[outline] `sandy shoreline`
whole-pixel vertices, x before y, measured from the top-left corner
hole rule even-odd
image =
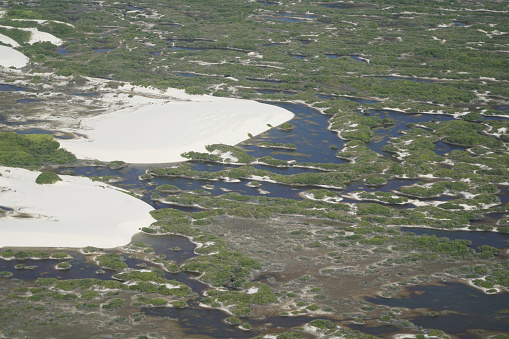
[[[144,202],[129,195],[117,188],[103,183],[93,182],[85,177],[61,176],[63,181],[50,185],[39,185],[34,182],[40,172],[16,168],[0,167],[0,186],[2,190],[0,197],[0,206],[13,209],[0,219],[0,247],[8,246],[19,247],[78,247],[93,246],[105,248],[117,247],[129,243],[133,234],[137,233],[141,227],[149,226],[154,220],[149,213],[153,208]]]
[[[269,125],[276,126],[293,118],[292,113],[280,107],[249,100],[216,97],[204,95],[197,96],[187,95],[184,91],[172,89],[163,94],[153,90],[138,88],[141,92],[133,92],[139,94],[131,97],[125,93],[105,95],[104,101],[121,102],[123,108],[112,112],[89,118],[83,118],[80,122],[80,127],[71,131],[80,134],[87,135],[88,139],[60,140],[61,145],[79,158],[106,161],[120,160],[131,163],[166,163],[183,161],[181,154],[189,151],[206,152],[205,145],[219,143],[234,145],[249,138],[248,134],[257,135],[269,129]]]

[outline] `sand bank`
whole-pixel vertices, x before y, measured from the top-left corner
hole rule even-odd
[[[7,67],[12,67],[19,68],[23,67],[28,64],[29,59],[25,55],[18,51],[17,51],[11,47],[4,46],[0,45],[0,66]]]
[[[98,247],[109,248],[124,245],[130,242],[132,235],[138,232],[139,228],[149,226],[154,220],[149,214],[153,207],[109,185],[95,182],[83,177],[61,176],[64,181],[49,185],[37,185],[35,180],[39,172],[16,168],[0,167],[0,190],[0,206],[11,208],[7,215],[0,219],[0,247],[8,246],[27,247],[82,247],[90,245]]]
[[[79,129],[73,130],[77,133],[87,135],[89,139],[61,140],[61,146],[72,152],[79,158],[107,161],[122,160],[131,163],[164,163],[182,161],[181,153],[189,151],[206,152],[205,145],[220,143],[233,145],[249,138],[247,134],[257,135],[269,129],[268,124],[276,126],[292,118],[292,113],[279,107],[247,100],[224,98],[209,96],[190,96],[181,91],[173,89],[164,94],[166,99],[155,99],[142,96],[129,100],[127,94],[119,95],[111,100],[123,100],[123,106],[130,104],[135,107],[125,108],[109,113],[81,120]]]

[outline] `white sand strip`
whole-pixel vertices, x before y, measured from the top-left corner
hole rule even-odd
[[[59,141],[63,147],[75,154],[79,158],[107,161],[121,160],[131,163],[165,163],[182,161],[180,154],[189,151],[206,152],[205,145],[219,143],[234,145],[248,138],[248,133],[256,135],[269,129],[268,124],[276,126],[293,118],[293,113],[279,107],[248,100],[221,98],[210,96],[189,96],[173,90],[172,95],[177,94],[180,101],[164,102],[163,100],[151,99],[151,103],[133,108],[122,109],[114,112],[82,120],[78,133],[87,135],[89,139]],[[192,101],[181,101],[183,99]]]
[[[11,45],[13,47],[18,47],[20,46],[16,41],[9,37],[5,35],[1,34],[0,35],[0,42],[2,43]]]
[[[13,27],[0,25],[0,27],[6,28],[9,29],[16,29],[29,32],[31,33],[30,41],[29,39],[28,43],[31,44],[38,42],[46,42],[46,41],[58,46],[62,44],[63,42],[62,40],[49,33],[40,31],[36,28],[31,28]]]
[[[0,167],[0,190],[0,206],[12,208],[14,212],[8,212],[7,216],[0,219],[0,247],[8,246],[25,247],[83,247],[88,245],[105,248],[109,248],[124,245],[130,242],[132,235],[138,232],[139,228],[148,226],[155,220],[148,214],[153,208],[142,201],[122,192],[118,188],[102,183],[93,182],[89,179],[83,177],[61,176],[63,181],[50,185],[39,185],[34,182],[40,172],[16,168]],[[19,218],[19,213],[29,214],[29,218]]]
[[[28,64],[29,59],[25,55],[11,47],[4,46],[0,45],[0,66],[8,68],[10,67],[19,68],[23,67]]]

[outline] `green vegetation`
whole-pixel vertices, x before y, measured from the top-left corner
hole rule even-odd
[[[149,260],[170,272],[199,271],[201,280],[217,288],[200,301],[212,307],[225,307],[235,315],[227,322],[248,328],[241,318],[251,314],[252,310],[288,298],[296,298],[286,315],[331,309],[337,312],[347,302],[322,288],[292,285],[340,275],[363,274],[366,285],[397,279],[381,273],[385,266],[433,271],[429,266],[448,267],[470,264],[450,272],[492,292],[499,286],[507,286],[507,261],[499,249],[483,245],[476,251],[469,241],[401,233],[397,228],[407,226],[509,232],[508,221],[477,223],[482,215],[508,212],[497,191],[509,179],[508,121],[484,119],[491,115],[508,115],[497,108],[509,99],[509,67],[502,32],[509,31],[505,2],[429,2],[424,12],[420,2],[375,0],[368,4],[350,3],[339,9],[326,8],[319,2],[272,3],[224,0],[213,2],[187,1],[171,4],[148,0],[138,12],[108,0],[99,4],[46,1],[6,4],[9,10],[0,21],[0,31],[23,45],[18,49],[29,57],[30,90],[39,95],[46,89],[38,72],[68,76],[68,88],[89,86],[88,76],[109,79],[108,88],[118,90],[123,82],[162,89],[175,86],[189,93],[262,100],[304,102],[330,116],[329,126],[343,141],[324,143],[322,148],[349,162],[309,163],[288,161],[277,148],[300,150],[302,146],[268,138],[254,145],[272,148],[270,155],[257,159],[239,146],[209,145],[206,153],[188,152],[183,155],[191,160],[237,164],[216,172],[194,171],[187,164],[169,168],[154,168],[140,177],[144,180],[167,176],[209,180],[235,179],[253,183],[253,176],[285,185],[306,186],[305,199],[288,199],[227,193],[217,197],[205,196],[202,191],[188,192],[173,185],[160,185],[152,198],[167,203],[204,208],[200,212],[190,213],[163,208],[151,212],[158,222],[142,231],[154,234],[173,233],[191,237],[203,246],[196,249],[198,256],[183,263],[182,268],[162,255],[152,254]],[[119,309],[128,303],[134,307],[187,306],[185,299],[195,296],[189,288],[166,278],[162,270],[120,272],[114,280],[83,279],[77,280],[38,279],[38,290],[20,287],[5,300],[80,300],[76,310]],[[0,133],[0,164],[30,168],[75,163],[75,159],[50,136]],[[263,220],[289,223],[277,236],[284,235],[276,254],[262,240],[249,237],[249,244],[233,249],[234,242],[224,236],[223,220],[237,220],[248,231]],[[303,265],[323,264],[317,274],[310,273],[288,284],[284,293],[252,280],[253,272],[265,269],[285,270],[272,261],[289,253]],[[423,181],[388,190],[347,191],[365,202],[344,203],[343,188],[362,182],[369,186],[380,187],[396,177]],[[387,131],[400,121],[380,117],[386,107],[409,114],[437,113],[432,121],[399,125],[399,135]],[[20,28],[33,27],[63,39],[67,54],[59,54],[51,43],[27,44],[30,34]],[[365,338],[372,336],[335,326],[330,320],[317,319],[309,323],[331,336]],[[108,253],[96,256],[100,266],[121,271],[127,266],[120,254]],[[1,258],[67,258],[56,254],[3,250]],[[370,261],[375,255],[381,258],[364,272],[349,272],[352,259]],[[314,168],[320,171],[277,171],[259,170],[257,162],[279,167]],[[380,311],[380,320],[407,326],[394,310]],[[124,326],[144,318],[137,312],[110,320]],[[153,252],[152,248],[137,243],[128,248],[138,257]],[[301,338],[300,329],[279,333],[280,338]],[[369,148],[388,139],[382,150],[392,156],[382,156]],[[363,313],[347,315],[356,323],[367,321]],[[278,126],[290,136],[295,125],[290,122]],[[438,142],[454,147],[445,153],[435,151]],[[127,164],[116,160],[106,166],[117,170]],[[428,330],[429,336],[444,336],[440,331]],[[406,204],[417,198],[416,207],[392,205]],[[40,24],[37,19],[58,20],[71,25],[50,21]],[[100,249],[85,248],[84,253],[98,253]],[[193,77],[178,76],[182,72],[200,75]],[[460,116],[450,121],[440,114]],[[397,291],[399,286],[391,285],[387,292]],[[111,295],[99,291],[103,288],[112,289]],[[290,13],[294,21],[283,20]],[[96,180],[115,179],[107,175]]]
[[[277,143],[265,142],[262,142],[258,143],[259,148],[260,147],[273,148],[295,149],[297,149],[296,148],[295,144],[289,143]]]
[[[293,130],[296,126],[289,122],[286,122],[282,124],[278,127],[280,130],[287,131]]]
[[[44,164],[72,164],[77,160],[71,153],[59,148],[59,144],[53,137],[46,135],[29,134],[25,135],[21,135],[10,132],[0,132],[0,164],[5,166],[29,168],[36,168]]]
[[[41,185],[44,184],[53,184],[59,181],[62,181],[62,179],[56,174],[52,172],[42,172],[36,179],[36,183]]]
[[[116,253],[112,253],[110,254],[104,254],[97,257],[96,259],[98,263],[101,267],[110,268],[108,269],[118,270],[122,269],[127,268],[127,264],[123,261],[120,255]]]
[[[57,269],[62,270],[67,270],[71,269],[72,265],[68,262],[62,262],[56,265]]]

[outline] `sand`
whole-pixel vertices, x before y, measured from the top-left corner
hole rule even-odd
[[[15,27],[0,25],[0,27],[6,28],[9,29],[16,29],[29,32],[31,33],[30,41],[29,39],[28,43],[31,44],[38,42],[46,42],[46,41],[58,46],[62,44],[63,42],[62,40],[49,33],[40,31],[36,28],[29,28]]]
[[[5,35],[1,34],[0,35],[0,42],[2,43],[11,45],[13,47],[18,47],[20,46],[16,41],[9,37]]]
[[[23,67],[28,64],[28,57],[21,53],[10,47],[0,45],[0,66],[8,68],[10,67],[19,68]]]
[[[141,96],[128,99],[126,94],[117,96],[117,100],[132,100],[133,107],[125,108],[109,113],[81,120],[79,129],[72,131],[86,135],[89,139],[59,140],[61,146],[72,152],[79,158],[105,161],[122,160],[129,163],[166,163],[182,161],[181,153],[189,151],[206,152],[205,145],[219,143],[234,145],[249,138],[247,134],[257,135],[269,129],[268,124],[276,126],[293,118],[293,113],[279,107],[253,101],[209,96],[192,96],[173,89],[166,93],[172,100],[154,99]]]
[[[94,182],[85,177],[61,176],[64,181],[49,185],[39,185],[34,182],[40,172],[16,168],[0,167],[0,190],[0,206],[14,209],[0,219],[0,247],[75,247],[94,246],[104,248],[110,248],[125,245],[130,242],[132,236],[142,227],[149,226],[154,220],[149,213],[153,208],[144,202],[123,192],[119,189],[107,184]]]

